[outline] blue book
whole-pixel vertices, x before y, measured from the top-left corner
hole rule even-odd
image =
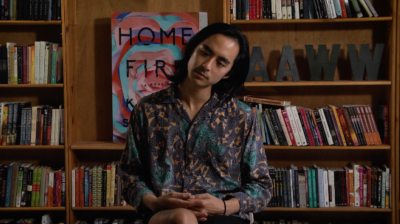
[[[264,125],[263,125],[265,130],[266,140],[266,144],[271,145],[270,142],[268,130],[266,120],[264,114],[261,115],[261,116],[264,123]]]
[[[86,167],[84,171],[84,205],[85,207],[89,207],[89,167]]]
[[[12,176],[13,172],[13,168],[14,162],[10,164],[9,164],[7,168],[7,180],[6,185],[5,202],[5,206],[3,207],[9,207],[10,205],[11,188]]]

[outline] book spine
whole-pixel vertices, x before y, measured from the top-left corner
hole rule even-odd
[[[337,110],[338,118],[339,121],[343,132],[343,135],[347,145],[352,146],[354,145],[351,137],[349,129],[346,123],[345,118],[343,114],[342,108],[338,108]]]
[[[347,126],[349,130],[352,141],[354,145],[355,146],[356,146],[360,145],[358,141],[358,140],[353,124],[351,116],[349,112],[348,108],[343,108],[343,113]]]
[[[61,204],[60,205],[61,207],[65,207],[66,203],[66,175],[64,170],[62,171],[61,172],[61,184],[60,193],[61,191],[60,195],[61,201],[60,199]]]
[[[289,118],[288,118],[286,110],[282,110],[282,115],[288,132],[290,140],[291,141],[293,146],[296,146],[296,142],[293,131],[290,124]]]
[[[340,135],[338,124],[335,117],[333,113],[333,110],[332,109],[328,109],[327,113],[328,112],[329,113],[331,121],[332,121],[333,127],[335,131],[336,137],[338,139],[339,145],[343,146],[344,144],[342,139]]]
[[[264,115],[266,119],[267,125],[270,131],[272,139],[273,139],[275,145],[279,146],[280,144],[276,133],[274,129],[270,115],[269,110],[265,110],[264,113]]]
[[[27,113],[26,118],[26,131],[25,129],[26,134],[25,145],[31,145],[31,135],[32,119],[32,109],[30,108],[28,108],[26,113]]]
[[[324,131],[326,136],[327,142],[328,144],[326,145],[332,145],[334,144],[333,139],[331,135],[331,133],[328,125],[327,120],[324,113],[324,111],[321,107],[321,109],[318,109],[319,115],[321,119],[321,122],[323,126]]]
[[[15,207],[21,207],[21,200],[22,188],[23,176],[24,168],[23,166],[19,166],[18,173],[17,188],[15,202]]]
[[[289,134],[288,130],[286,126],[285,121],[282,115],[282,111],[283,110],[279,109],[275,111],[279,119],[280,124],[283,131],[284,135],[287,145],[292,146],[292,142],[290,137]]]
[[[310,127],[312,134],[314,142],[316,146],[320,146],[319,135],[318,137],[317,128],[315,126],[314,121],[312,117],[311,113],[308,109],[307,111],[305,111]]]
[[[320,141],[320,145],[322,146],[324,145],[328,145],[328,144],[325,132],[324,133],[324,129],[319,112],[318,110],[312,110],[312,114],[314,122],[318,135]]]
[[[333,141],[334,145],[338,146],[340,145],[337,134],[336,133],[335,127],[331,118],[331,116],[329,110],[329,109],[324,108],[323,110],[329,131]]]
[[[293,116],[291,107],[289,106],[290,107],[285,107],[285,110],[289,119],[290,125],[296,142],[296,146],[301,146],[303,145],[298,131],[296,123]]]

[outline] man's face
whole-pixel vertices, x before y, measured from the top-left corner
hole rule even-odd
[[[199,44],[194,51],[188,63],[188,74],[187,78],[190,83],[195,86],[202,87],[209,87],[217,83],[224,78],[228,78],[230,74],[228,74],[233,65],[235,59],[238,54],[239,50],[239,45],[237,41],[231,38],[225,36],[221,34],[216,34],[211,36]]]

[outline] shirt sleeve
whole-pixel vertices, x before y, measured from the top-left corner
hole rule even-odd
[[[125,148],[122,155],[118,169],[118,174],[122,181],[122,196],[124,200],[135,208],[138,213],[143,213],[146,208],[141,202],[144,195],[148,193],[154,194],[147,183],[149,183],[149,175],[146,175],[143,162],[146,161],[146,153],[145,155],[146,143],[143,128],[143,113],[138,103],[134,110],[132,112],[128,128]]]
[[[265,209],[271,198],[273,184],[268,171],[268,166],[264,147],[257,122],[253,112],[254,111],[246,112],[249,119],[247,123],[248,130],[246,136],[246,141],[241,163],[241,186],[240,191],[227,195],[227,197],[234,197],[238,199],[240,204],[240,209],[239,213],[246,213],[251,212],[255,213]]]

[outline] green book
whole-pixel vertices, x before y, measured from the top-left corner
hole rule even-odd
[[[31,207],[36,207],[36,203],[35,205],[36,199],[36,193],[37,177],[37,172],[38,168],[36,166],[33,171],[33,181],[31,195]]]
[[[46,207],[45,203],[44,205],[45,190],[46,186],[45,183],[46,177],[47,167],[43,167],[41,170],[41,179],[40,183],[39,200],[39,207]]]
[[[37,179],[35,180],[37,180],[35,195],[36,193],[35,200],[35,206],[38,207],[39,205],[40,196],[41,182],[42,171],[42,167],[39,167],[37,170]]]
[[[312,183],[313,199],[313,207],[316,208],[317,208],[317,204],[316,189],[316,184],[315,169],[313,169],[311,170],[312,174]]]
[[[26,164],[24,163],[19,166],[18,175],[17,189],[16,198],[16,207],[21,207],[21,197],[22,189],[23,175],[24,167]]]
[[[310,169],[307,169],[308,182],[309,202],[309,206],[310,208],[314,208],[313,198],[312,177],[312,173]]]
[[[386,187],[386,171],[383,171],[382,169],[382,182],[381,187],[382,185],[381,193],[382,191],[381,204],[381,208],[385,208],[386,204],[384,203],[386,203],[385,198],[386,200],[386,193],[385,195]]]

